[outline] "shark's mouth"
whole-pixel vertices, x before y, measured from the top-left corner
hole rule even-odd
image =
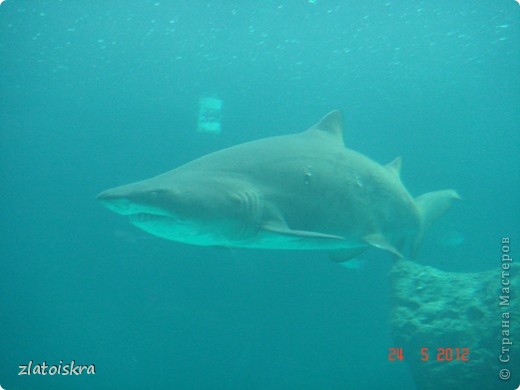
[[[140,212],[128,215],[130,222],[135,226],[155,236],[170,240],[184,242],[189,244],[206,245],[216,245],[220,242],[215,239],[214,235],[207,232],[201,232],[198,225],[178,219],[173,216],[144,212]]]

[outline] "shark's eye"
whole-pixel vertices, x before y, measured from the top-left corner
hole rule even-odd
[[[150,193],[150,197],[153,199],[157,198],[158,194],[158,192],[156,191],[151,191]]]

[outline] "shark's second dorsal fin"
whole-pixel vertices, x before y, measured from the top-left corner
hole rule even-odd
[[[325,115],[318,123],[311,127],[308,131],[321,131],[329,134],[335,137],[337,141],[343,143],[343,126],[342,115],[340,110],[334,110]]]
[[[400,177],[402,162],[402,161],[401,157],[397,157],[391,162],[386,165],[386,167],[389,171]]]

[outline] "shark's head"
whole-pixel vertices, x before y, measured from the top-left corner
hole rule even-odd
[[[238,190],[237,179],[217,179],[207,175],[179,174],[174,171],[143,181],[109,189],[100,193],[97,197],[102,204],[111,210],[129,217],[131,223],[149,233],[162,238],[198,245],[231,245],[234,241],[245,239],[249,234],[253,234],[251,221],[258,213],[258,200],[249,193]]]

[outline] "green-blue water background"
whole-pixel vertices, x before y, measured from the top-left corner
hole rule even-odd
[[[519,4],[512,0],[452,1],[95,1],[6,0],[0,7],[0,134],[1,146],[0,385],[7,389],[140,389],[144,388],[275,389],[414,389],[406,363],[388,363],[388,348],[394,346],[386,320],[389,312],[388,279],[391,257],[374,249],[365,254],[366,266],[358,271],[339,268],[322,253],[218,249],[187,246],[148,236],[96,203],[95,196],[100,190],[159,174],[206,153],[249,140],[302,131],[335,107],[344,111],[346,144],[383,164],[403,155],[403,180],[413,195],[442,188],[456,188],[464,198],[430,233],[417,261],[446,270],[470,272],[499,267],[500,237],[511,236],[514,255],[519,249],[519,108],[520,97]],[[72,361],[96,365],[96,376],[64,377],[17,376],[19,365],[29,362],[54,364]],[[196,133],[198,101],[201,96],[217,96],[224,101],[221,136]]]

